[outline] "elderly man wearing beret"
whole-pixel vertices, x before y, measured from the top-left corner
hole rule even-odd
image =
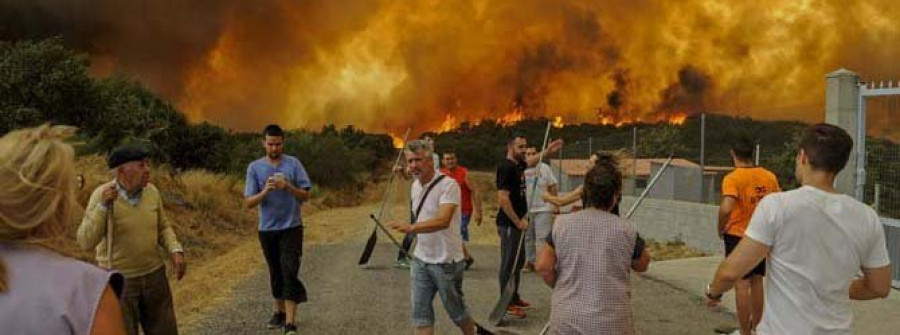
[[[178,334],[171,293],[166,275],[164,258],[160,252],[160,247],[171,257],[176,278],[180,280],[185,272],[183,250],[163,209],[163,202],[157,188],[149,183],[150,163],[147,152],[137,147],[121,147],[112,151],[108,157],[108,166],[114,179],[94,190],[87,205],[83,219],[77,233],[77,239],[80,245],[87,250],[94,249],[100,266],[118,271],[125,277],[124,294],[121,304],[127,330],[130,334],[138,334],[139,324],[146,335],[167,334]]]

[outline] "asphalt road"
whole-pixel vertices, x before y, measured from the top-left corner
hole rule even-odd
[[[300,305],[298,323],[300,334],[410,334],[409,270],[393,268],[393,260],[396,253],[391,244],[378,244],[370,266],[364,269],[355,265],[362,247],[360,243],[310,246],[305,251],[301,272],[301,277],[309,291],[309,302]],[[639,334],[711,334],[715,326],[734,323],[732,314],[708,310],[700,297],[679,289],[663,281],[634,276],[633,299],[636,327]],[[217,308],[191,324],[181,326],[182,334],[278,334],[266,329],[264,324],[272,314],[272,304],[268,284],[268,275],[263,264],[253,264],[247,270],[255,273],[225,296]],[[487,326],[487,317],[499,294],[497,271],[499,252],[498,247],[474,246],[471,251],[477,259],[473,269],[466,272],[464,287],[467,303],[477,323]],[[546,322],[549,314],[550,291],[535,274],[524,274],[520,294],[533,305],[526,319],[514,320],[507,318],[500,327],[487,327],[499,334],[537,334]],[[447,317],[439,298],[435,298],[436,334],[459,334]]]

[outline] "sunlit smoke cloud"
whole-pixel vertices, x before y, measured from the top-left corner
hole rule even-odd
[[[614,124],[637,121],[670,121],[703,111],[768,119],[822,120],[825,74],[844,66],[872,79],[900,78],[900,2],[889,0],[847,1],[667,1],[481,0],[459,1],[290,1],[286,0],[236,1],[100,1],[25,0],[0,3],[0,38],[13,39],[62,35],[69,44],[91,54],[97,74],[120,72],[133,75],[172,100],[194,120],[208,120],[238,130],[253,130],[272,121],[291,127],[317,128],[325,124],[352,125],[365,129],[399,132],[411,125],[418,131],[442,129],[447,123],[534,116],[560,117],[568,123],[584,122]]]

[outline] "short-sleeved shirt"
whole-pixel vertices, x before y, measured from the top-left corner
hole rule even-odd
[[[441,168],[441,173],[455,180],[461,189],[461,212],[464,214],[472,214],[473,210],[473,205],[471,195],[471,189],[467,182],[467,178],[468,170],[462,166],[458,166],[452,171],[446,168]]]
[[[524,162],[513,162],[505,157],[498,167],[496,177],[496,184],[498,191],[508,191],[510,200],[513,208],[517,216],[521,218],[527,214],[528,208],[526,197],[526,191],[524,179],[524,173],[526,166]],[[500,207],[497,216],[497,226],[514,226],[515,224]]]
[[[434,166],[435,171],[438,172],[441,170],[441,161],[439,155],[435,153],[432,153],[432,158]]]
[[[524,172],[526,191],[526,200],[529,204],[530,212],[533,213],[548,212],[552,211],[552,206],[544,201],[542,196],[548,186],[557,185],[557,181],[550,166],[545,163],[539,163],[539,173],[537,167],[527,168]]]
[[[462,261],[464,257],[460,232],[461,211],[460,206],[460,188],[454,179],[445,177],[438,181],[436,180],[441,174],[437,173],[427,185],[423,185],[416,179],[411,185],[411,200],[415,207],[422,203],[422,207],[421,211],[418,216],[416,222],[422,222],[430,220],[438,216],[440,205],[451,204],[456,205],[450,224],[447,228],[433,232],[417,234],[417,244],[413,255],[426,263],[435,264],[444,264]],[[436,182],[431,191],[423,201],[422,197],[429,186]]]
[[[246,175],[244,197],[255,196],[264,189],[267,179],[279,172],[283,173],[286,180],[295,187],[309,190],[312,186],[306,171],[301,163],[297,158],[287,155],[283,155],[277,166],[274,166],[265,158],[254,161],[248,167]],[[301,225],[301,206],[302,202],[286,190],[272,190],[259,204],[259,223],[258,230],[263,231],[275,231],[287,229]]]
[[[756,207],[760,200],[769,194],[776,192],[780,192],[780,188],[776,176],[769,171],[761,167],[753,167],[751,168],[737,168],[726,176],[723,181],[722,188],[722,195],[732,197],[736,200],[736,205],[732,211],[728,222],[726,234],[743,237],[751,217]]]
[[[124,280],[121,275],[78,260],[64,257],[41,247],[0,243],[0,257],[7,269],[7,281],[9,290],[0,294],[0,332],[7,334],[91,334],[97,310],[106,287],[110,286],[116,296],[121,296]]]
[[[874,210],[846,195],[829,193],[810,186],[805,186],[798,189],[766,196],[759,204],[751,220],[746,237],[771,247],[768,262],[764,312],[757,330],[758,334],[851,334],[852,313],[848,294],[850,283],[862,268],[879,268],[889,265],[883,226]]]
[[[552,243],[557,259],[557,279],[552,293],[551,330],[553,334],[634,334],[633,316],[630,298],[631,286],[631,268],[638,239],[635,227],[625,220],[608,212],[592,209],[588,209],[558,216],[548,241]]]

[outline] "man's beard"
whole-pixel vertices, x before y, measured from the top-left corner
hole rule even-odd
[[[271,159],[277,159],[281,157],[282,153],[271,153],[267,156]]]

